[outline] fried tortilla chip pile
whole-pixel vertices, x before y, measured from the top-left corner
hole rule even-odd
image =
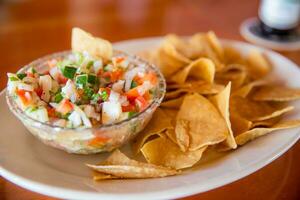
[[[89,166],[98,172],[94,179],[131,178],[140,178],[159,177],[177,174],[178,170],[192,167],[200,160],[204,152],[209,148],[214,151],[225,151],[234,150],[252,140],[273,131],[300,126],[300,120],[291,120],[285,121],[281,119],[283,115],[292,111],[295,107],[287,105],[287,101],[295,100],[300,98],[300,89],[290,88],[270,82],[265,79],[272,69],[268,60],[261,52],[255,49],[244,56],[232,47],[222,46],[217,37],[212,31],[207,33],[198,33],[187,39],[182,39],[175,35],[167,35],[157,50],[140,53],[143,58],[157,65],[167,80],[167,91],[164,101],[154,114],[153,118],[147,126],[138,136],[132,146],[135,155],[141,153],[148,163],[140,163],[136,161],[132,161],[117,151],[113,153],[109,159],[99,166]],[[111,159],[115,156],[121,160]]]

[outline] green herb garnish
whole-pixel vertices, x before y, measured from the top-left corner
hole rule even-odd
[[[65,66],[61,68],[62,73],[65,77],[69,79],[73,79],[77,70],[77,68],[75,67],[69,66]]]
[[[24,73],[19,73],[18,72],[17,77],[21,80],[26,77],[26,74]]]
[[[138,86],[137,82],[133,80],[131,83],[131,85],[130,89],[134,88]]]
[[[56,94],[54,98],[54,100],[56,103],[60,103],[63,99],[64,98],[61,92],[60,92]]]
[[[10,78],[9,76],[9,80],[12,81],[18,81],[20,80],[16,77],[11,76]]]
[[[96,75],[90,74],[88,76],[87,82],[93,85],[96,84],[97,80],[97,79]]]
[[[77,75],[76,78],[76,82],[75,80],[77,87],[82,88],[86,86],[88,80],[88,76],[87,74],[83,74],[81,75]]]
[[[106,91],[102,91],[101,94],[101,98],[103,101],[107,101],[108,97],[108,93]]]

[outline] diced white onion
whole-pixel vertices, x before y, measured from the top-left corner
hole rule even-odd
[[[122,111],[121,104],[117,102],[105,102],[103,103],[102,112],[102,122],[105,124],[114,123],[112,122],[118,121],[120,116],[122,113]]]

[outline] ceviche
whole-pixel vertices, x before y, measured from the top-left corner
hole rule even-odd
[[[8,90],[22,110],[30,117],[42,122],[47,122],[56,126],[72,128],[81,127],[90,127],[114,123],[130,118],[145,109],[151,102],[153,98],[153,94],[157,84],[157,77],[155,73],[147,69],[145,65],[132,63],[128,56],[113,56],[108,60],[94,57],[86,51],[74,52],[66,58],[60,60],[56,59],[47,60],[47,70],[39,74],[35,68],[30,68],[24,73],[8,73]]]

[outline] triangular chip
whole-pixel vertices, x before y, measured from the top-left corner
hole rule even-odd
[[[116,179],[119,178],[110,174],[101,173],[96,171],[93,171],[93,180],[98,181],[103,180],[107,180]]]
[[[251,128],[253,123],[250,121],[243,118],[236,113],[230,112],[230,116],[231,126],[234,136],[236,136],[242,133],[247,131]]]
[[[157,109],[153,115],[153,116],[150,121],[142,132],[138,134],[138,135],[135,139],[133,144],[132,145],[132,149],[134,154],[140,153],[139,152],[141,148],[149,137],[160,134],[166,130],[167,129],[172,129],[173,127],[173,125],[171,123],[172,118],[168,117],[168,115],[166,115],[162,109],[158,108]]]
[[[190,141],[189,150],[193,151],[201,148],[205,146],[219,143],[226,139],[228,135],[228,131],[226,123],[224,119],[219,112],[215,107],[209,100],[204,97],[200,95],[195,93],[190,95],[185,96],[184,100],[177,115],[177,121],[181,120],[185,120],[189,122],[189,131]]]
[[[90,34],[79,28],[73,28],[72,31],[72,50],[81,52],[86,51],[91,55],[96,58],[100,58],[104,60],[105,61],[110,60],[113,54],[113,51],[111,43],[109,41],[99,38],[94,37]]]
[[[252,98],[257,101],[289,101],[293,100],[300,99],[300,89],[298,88],[289,88],[282,86],[262,86],[253,94]]]
[[[176,72],[181,68],[189,64],[191,61],[179,52],[176,49],[174,45],[167,40],[165,40],[162,44],[157,53],[158,65],[163,75],[167,78]]]
[[[238,145],[242,145],[256,138],[264,135],[273,131],[290,128],[294,128],[300,126],[300,120],[293,120],[289,121],[283,121],[278,123],[270,128],[255,128],[239,135],[235,138]]]
[[[189,121],[181,119],[180,119],[176,121],[175,131],[176,141],[180,148],[183,152],[187,151],[187,150],[189,147],[190,138],[189,133]]]
[[[95,165],[87,164],[87,166],[96,171],[102,173],[111,175],[120,178],[149,178],[162,177],[174,175],[178,174],[178,171],[175,170],[170,168],[154,165],[152,164],[139,162],[134,160],[130,159],[125,155],[118,150],[115,150],[102,165]]]
[[[225,120],[229,131],[229,133],[226,139],[223,143],[225,143],[221,146],[226,146],[230,148],[234,149],[238,146],[237,145],[235,141],[231,127],[230,117],[229,108],[230,95],[231,87],[231,81],[225,88],[223,91],[216,95],[210,98],[211,102],[216,106],[221,114]]]
[[[279,116],[294,109],[294,107],[292,106],[285,106],[281,104],[276,103],[260,102],[249,100],[251,99],[244,98],[237,96],[233,96],[230,102],[230,106],[231,112],[237,113],[242,117],[250,121],[260,121],[265,120]]]
[[[247,58],[248,68],[249,73],[252,78],[257,79],[261,78],[267,75],[271,70],[271,66],[270,64],[263,54],[257,50],[254,50],[250,51]]]
[[[258,80],[251,82],[245,85],[232,93],[233,96],[237,96],[244,97],[244,98],[248,96],[248,95],[253,89],[253,88],[263,85],[267,84],[267,81],[263,80]]]
[[[215,70],[215,66],[213,62],[209,59],[205,58],[199,58],[198,60],[194,61],[187,66],[180,70],[170,78],[171,81],[179,84],[183,84],[189,76],[197,79],[201,79],[209,83],[213,83],[214,79]]]
[[[161,103],[161,107],[166,108],[179,108],[182,102],[184,97],[182,97],[184,96],[173,99],[165,101]]]
[[[205,150],[206,146],[199,149],[195,151],[192,151],[182,152],[176,144],[175,144],[166,137],[160,137],[146,143],[141,150],[144,156],[148,162],[153,164],[166,166],[169,167],[176,169],[181,169],[191,167],[197,163],[201,158],[202,154]]]
[[[224,51],[222,46],[219,40],[216,35],[213,31],[209,31],[206,35],[208,41],[213,50],[215,51],[219,59],[222,61],[224,60]]]

